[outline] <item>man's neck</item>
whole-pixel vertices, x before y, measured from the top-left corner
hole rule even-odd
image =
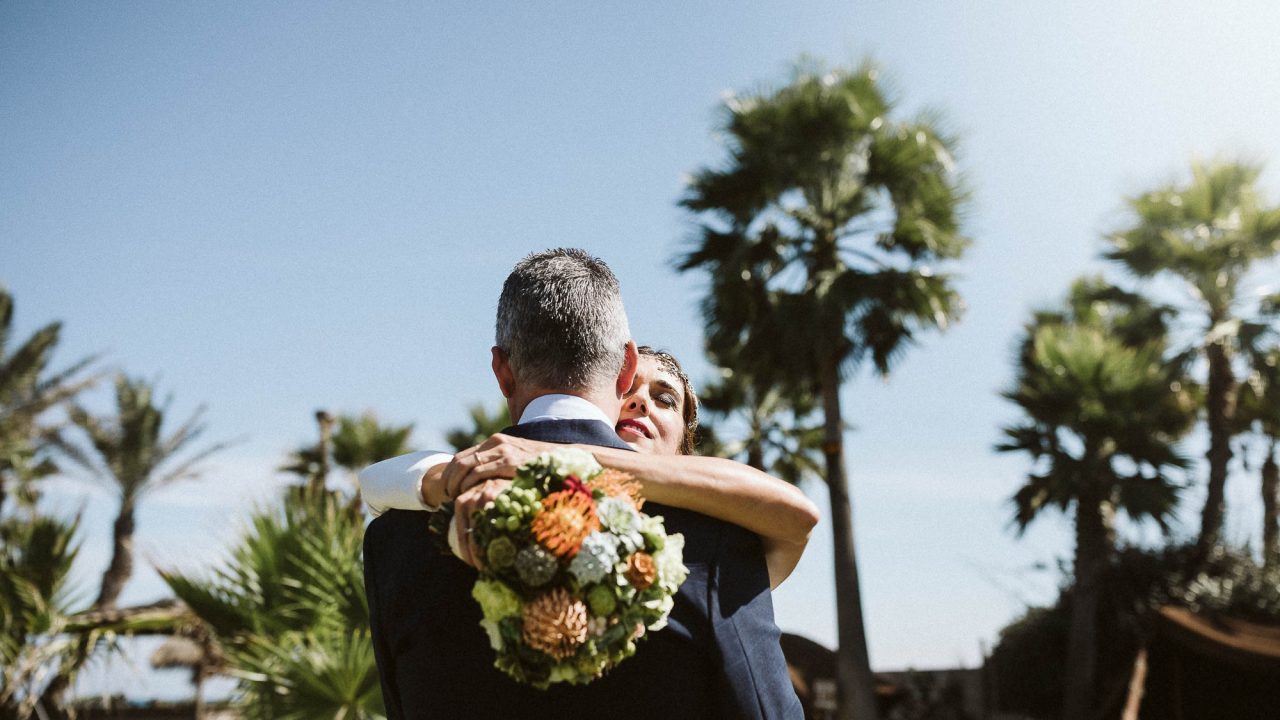
[[[602,393],[598,391],[582,390],[547,389],[536,389],[523,394],[518,392],[509,399],[509,408],[513,422],[519,422],[523,420],[530,403],[539,398],[551,395],[566,395],[582,399],[600,410],[611,424],[615,423],[621,412],[621,400],[612,393]]]

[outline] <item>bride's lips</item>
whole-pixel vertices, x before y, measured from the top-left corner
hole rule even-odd
[[[616,429],[619,433],[625,431],[647,438],[652,439],[652,435],[647,426],[635,419],[626,419],[618,422]]]

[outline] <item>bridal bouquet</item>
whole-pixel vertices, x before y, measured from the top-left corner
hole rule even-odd
[[[666,623],[676,590],[688,573],[682,561],[683,535],[665,533],[662,518],[643,515],[638,483],[626,473],[603,469],[588,452],[567,448],[541,454],[522,465],[510,487],[476,514],[473,532],[485,564],[472,591],[484,614],[481,623],[496,654],[495,666],[516,680],[542,689],[559,682],[588,683],[635,652],[637,640],[648,630],[660,630]]]

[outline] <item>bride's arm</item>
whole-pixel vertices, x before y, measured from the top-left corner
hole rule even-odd
[[[654,455],[589,445],[573,446],[592,453],[601,465],[631,474],[641,482],[644,496],[655,502],[688,509],[738,525],[761,536],[772,587],[776,587],[791,573],[801,556],[819,516],[816,506],[797,488],[749,466],[723,458],[680,455]],[[480,445],[461,451],[436,479],[429,475],[423,482],[423,496],[457,497],[462,492],[489,479],[513,477],[516,469],[529,457],[561,445],[523,439],[498,434]]]
[[[631,474],[641,482],[644,496],[654,502],[683,508],[735,524],[754,532],[761,537],[771,585],[774,589],[790,575],[799,561],[819,516],[816,506],[798,488],[742,463],[718,457],[671,455],[650,455],[607,448],[579,446],[593,453],[602,465]]]
[[[437,511],[444,498],[438,496],[438,483],[433,481],[439,478],[444,468],[454,456],[449,453],[427,451],[410,453],[387,459],[371,465],[359,471],[358,478],[361,497],[372,515],[377,516],[390,509]]]

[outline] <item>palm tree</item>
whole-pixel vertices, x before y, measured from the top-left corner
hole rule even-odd
[[[66,403],[97,380],[96,376],[81,377],[81,373],[94,361],[93,357],[83,359],[62,370],[50,373],[48,369],[60,335],[61,323],[51,323],[39,329],[23,343],[10,348],[14,307],[13,297],[0,286],[0,512],[4,509],[10,485],[17,490],[19,501],[29,507],[34,506],[37,496],[31,483],[57,471],[52,452],[67,449],[61,424],[48,422],[48,410]]]
[[[0,719],[28,718],[57,712],[56,701],[48,692],[51,681],[62,675],[71,675],[79,665],[75,650],[77,640],[66,634],[71,599],[67,582],[79,546],[77,540],[79,517],[67,522],[36,514],[26,518],[8,517],[0,520],[0,709]],[[96,641],[88,637],[86,644],[91,645]]]
[[[817,394],[822,403],[826,478],[831,496],[838,617],[838,680],[842,718],[874,719],[876,712],[861,606],[848,482],[844,470],[842,384],[862,360],[869,360],[877,371],[886,375],[919,331],[944,327],[959,314],[960,302],[948,278],[934,263],[959,257],[969,242],[959,232],[959,213],[966,197],[953,170],[953,141],[942,133],[935,115],[896,120],[893,103],[878,85],[878,71],[869,63],[853,71],[799,67],[787,87],[728,99],[723,126],[729,157],[717,167],[700,170],[693,176],[681,205],[700,216],[701,230],[691,249],[676,260],[679,271],[706,270],[711,283],[703,305],[710,347],[726,350],[742,360],[735,370],[781,386],[790,394]]]
[[[722,365],[718,382],[707,385],[699,396],[700,405],[715,422],[699,419],[700,442],[709,445],[707,453],[735,459],[796,485],[806,477],[821,478],[823,425],[807,422],[815,410],[811,396],[787,394],[780,386],[754,382],[743,373]],[[736,440],[728,440],[715,427],[731,426],[736,420],[743,431]]]
[[[483,442],[493,435],[512,425],[508,407],[505,402],[500,404],[490,413],[483,404],[475,404],[469,408],[471,426],[454,428],[446,433],[446,441],[457,451],[461,451]]]
[[[1280,253],[1280,207],[1267,206],[1256,185],[1262,166],[1248,162],[1193,163],[1190,183],[1167,185],[1128,200],[1133,219],[1131,226],[1109,236],[1108,259],[1119,262],[1141,279],[1167,275],[1180,281],[1200,320],[1196,344],[1207,364],[1207,392],[1205,406],[1210,443],[1206,456],[1210,468],[1198,545],[1203,553],[1219,543],[1225,511],[1225,483],[1232,454],[1231,441],[1238,386],[1233,360],[1239,351],[1239,340],[1248,323],[1237,313],[1247,272],[1259,261]]]
[[[239,708],[246,719],[341,717],[357,720],[382,717],[384,713],[369,629],[369,610],[364,591],[361,553],[363,514],[339,493],[321,488],[318,492],[287,492],[281,509],[255,512],[246,535],[233,547],[224,566],[203,577],[161,572],[175,594],[191,608],[215,643],[221,671],[240,680]]]
[[[287,462],[277,469],[297,475],[303,479],[309,492],[316,493],[324,489],[330,465],[334,464],[347,470],[356,485],[355,477],[359,470],[372,463],[409,452],[409,440],[414,424],[399,426],[381,424],[374,413],[366,412],[359,416],[343,415],[336,419],[337,430],[332,432],[335,418],[325,410],[315,412],[319,430],[319,441],[317,445],[305,445],[291,453]]]
[[[1262,552],[1264,567],[1269,568],[1280,566],[1280,463],[1276,460],[1280,449],[1280,346],[1255,354],[1252,371],[1242,386],[1239,397],[1237,423],[1246,427],[1255,426],[1264,444],[1264,457],[1261,469],[1261,489],[1263,508]]]
[[[1114,551],[1114,515],[1119,510],[1138,520],[1153,519],[1163,530],[1176,505],[1178,490],[1169,473],[1186,465],[1175,445],[1194,423],[1193,400],[1185,378],[1186,356],[1168,357],[1165,324],[1169,312],[1138,297],[1109,287],[1095,278],[1075,282],[1065,311],[1038,313],[1027,327],[1020,351],[1017,382],[1004,396],[1021,408],[1024,419],[1003,429],[1005,440],[996,447],[1000,452],[1026,452],[1035,464],[1026,484],[1013,497],[1019,533],[1051,506],[1074,514],[1076,540],[1069,640],[1063,691],[1063,719],[1076,720],[1093,717],[1098,613],[1104,570]]]
[[[83,466],[95,476],[109,483],[119,496],[120,506],[113,528],[113,549],[111,561],[103,576],[95,608],[113,608],[133,569],[133,536],[136,528],[135,515],[138,504],[151,491],[179,481],[197,477],[196,465],[227,445],[222,443],[210,445],[183,458],[179,457],[205,432],[206,427],[202,421],[203,409],[199,409],[184,423],[168,435],[164,435],[164,421],[168,403],[158,406],[154,403],[152,387],[148,382],[119,375],[115,381],[117,413],[108,417],[96,417],[80,406],[74,406],[70,413],[72,421],[87,435],[95,452],[80,454]]]
[[[346,469],[353,475],[368,465],[409,452],[409,441],[413,428],[413,423],[401,426],[381,425],[373,412],[366,412],[359,416],[343,415],[338,419],[338,428],[332,437],[332,456],[335,464]]]

